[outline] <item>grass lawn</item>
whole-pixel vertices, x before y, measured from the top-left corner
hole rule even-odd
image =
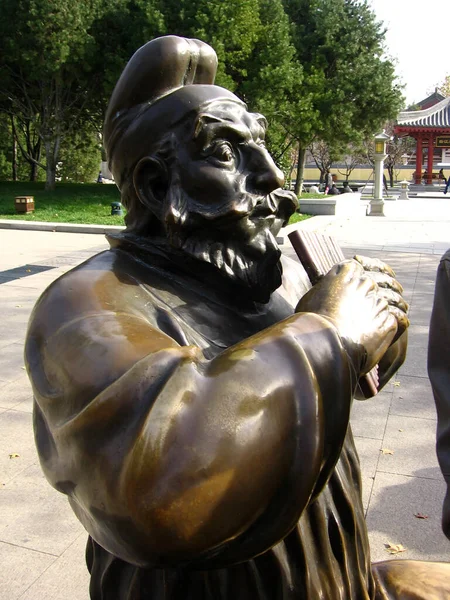
[[[305,220],[311,218],[312,215],[302,214],[298,213],[294,213],[291,217],[289,221],[289,225]]]
[[[116,186],[111,184],[57,184],[55,192],[45,192],[43,182],[0,182],[0,219],[17,219],[29,221],[58,222],[83,224],[124,225],[124,217],[116,216],[111,216],[111,202],[120,200],[120,195]],[[35,206],[34,212],[29,214],[19,214],[15,212],[14,200],[16,196],[34,196]],[[309,218],[311,216],[295,213],[290,220],[290,224]],[[315,196],[307,194],[308,198]]]
[[[57,184],[55,192],[45,192],[43,182],[0,182],[0,219],[17,219],[29,221],[60,222],[90,224],[124,225],[123,217],[117,216],[111,216],[111,202],[120,200],[120,193],[115,185],[99,184]],[[21,195],[34,196],[35,206],[35,212],[28,214],[19,214],[15,213],[14,198]]]

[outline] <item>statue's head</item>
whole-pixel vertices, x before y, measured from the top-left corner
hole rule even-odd
[[[225,275],[253,290],[255,298],[266,300],[281,282],[280,252],[274,237],[297,207],[296,196],[282,189],[284,177],[265,148],[264,141],[267,124],[263,115],[248,112],[245,104],[229,91],[213,84],[218,61],[213,49],[202,41],[169,36],[150,41],[135,53],[125,69],[113,93],[105,119],[104,142],[111,170],[122,195],[122,201],[127,210],[126,222],[128,231],[144,237],[166,237],[170,244],[196,258],[212,263]]]

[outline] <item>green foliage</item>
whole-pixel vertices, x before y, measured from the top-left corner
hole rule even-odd
[[[22,125],[24,132],[30,125],[32,131],[36,132],[45,148],[46,164],[41,163],[39,157],[29,155],[34,161],[47,169],[47,185],[53,187],[61,140],[71,131],[78,127],[90,117],[89,101],[96,91],[96,76],[90,67],[95,48],[94,41],[87,31],[103,4],[102,0],[60,0],[56,3],[49,0],[3,0],[0,6],[0,52],[3,61],[0,70],[0,100],[2,109],[15,116]]]
[[[138,48],[153,38],[166,34],[166,29],[163,16],[158,7],[160,0],[111,0],[107,3],[103,2],[102,9],[92,23],[89,32],[94,41],[94,50],[91,63],[91,68],[96,74],[98,82],[98,88],[96,96],[92,101],[97,119],[98,130],[101,131],[107,104],[116,83],[127,62]]]
[[[97,132],[89,132],[80,130],[65,138],[60,153],[60,161],[58,164],[58,176],[62,182],[71,183],[76,183],[95,182],[97,178],[101,161],[101,146]]]
[[[295,49],[291,41],[289,20],[284,11],[281,0],[259,0],[259,13],[260,23],[259,34],[248,62],[247,79],[238,85],[234,92],[246,101],[250,109],[262,113],[267,118],[269,126],[267,136],[267,144],[276,161],[283,170],[287,173],[291,165],[291,157],[289,151],[291,144],[286,134],[285,122],[289,121],[292,98],[302,78],[302,70],[295,57]]]
[[[219,61],[216,83],[233,91],[247,78],[247,70],[251,53],[258,38],[260,25],[258,0],[236,0],[225,2],[221,0],[161,0],[159,6],[165,20],[167,33],[201,39],[211,45],[216,51]]]
[[[18,138],[29,161],[47,168],[47,179],[54,179],[63,152],[64,177],[87,178],[89,150],[84,158],[80,145],[83,131],[101,130],[107,101],[124,66],[136,49],[149,40],[160,35],[173,34],[202,39],[214,47],[220,60],[216,84],[229,88],[246,101],[250,109],[264,113],[269,122],[268,145],[278,164],[287,172],[292,168],[294,149],[299,143],[302,157],[308,144],[319,139],[334,147],[341,147],[372,134],[386,121],[395,116],[402,100],[392,64],[383,55],[384,30],[364,0],[172,0],[58,0],[4,0],[0,5],[0,52],[3,62],[0,71],[0,112],[14,115]],[[32,138],[38,134],[47,160],[44,164]],[[7,155],[0,145],[0,168],[7,171]],[[84,175],[76,173],[79,166]]]

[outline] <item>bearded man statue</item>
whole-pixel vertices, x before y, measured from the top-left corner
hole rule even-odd
[[[110,166],[127,211],[125,232],[107,236],[111,247],[59,278],[40,298],[31,317],[26,344],[26,361],[35,396],[35,436],[42,467],[49,482],[68,497],[71,507],[88,532],[87,563],[91,576],[90,594],[93,600],[351,600],[398,598],[443,598],[450,573],[447,565],[399,560],[372,566],[361,499],[359,465],[349,425],[350,408],[359,378],[378,364],[382,386],[405,359],[407,318],[400,288],[388,266],[351,260],[339,263],[312,288],[301,265],[282,256],[275,239],[298,205],[295,195],[282,189],[283,176],[264,147],[266,119],[249,111],[235,95],[213,84],[217,65],[215,52],[202,41],[166,36],[147,43],[131,59],[114,90],[105,119],[104,140]]]

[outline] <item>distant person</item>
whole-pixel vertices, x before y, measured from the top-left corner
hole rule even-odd
[[[445,189],[444,190],[444,194],[447,194],[448,190],[450,186],[450,176],[446,181]]]
[[[328,191],[328,195],[340,195],[340,192],[334,183],[333,183],[331,187]]]
[[[97,183],[100,184],[102,183],[102,174],[100,170],[97,178]]]
[[[442,528],[446,536],[450,539],[450,248],[441,259],[437,273],[434,300],[429,333],[428,362],[428,372],[435,400],[438,418],[436,451],[441,469],[447,485],[447,490],[443,505],[442,522]]]
[[[343,187],[343,192],[341,193],[353,193],[353,191],[349,186],[348,181],[345,181]]]
[[[309,193],[320,193],[319,189],[317,185],[313,184],[314,185],[311,185],[309,189]]]
[[[385,174],[383,174],[383,184],[384,190],[387,194],[388,190],[387,181]]]
[[[447,183],[447,179],[444,174],[443,169],[444,168],[441,168],[438,174],[438,178],[440,181],[444,181],[445,186]]]

